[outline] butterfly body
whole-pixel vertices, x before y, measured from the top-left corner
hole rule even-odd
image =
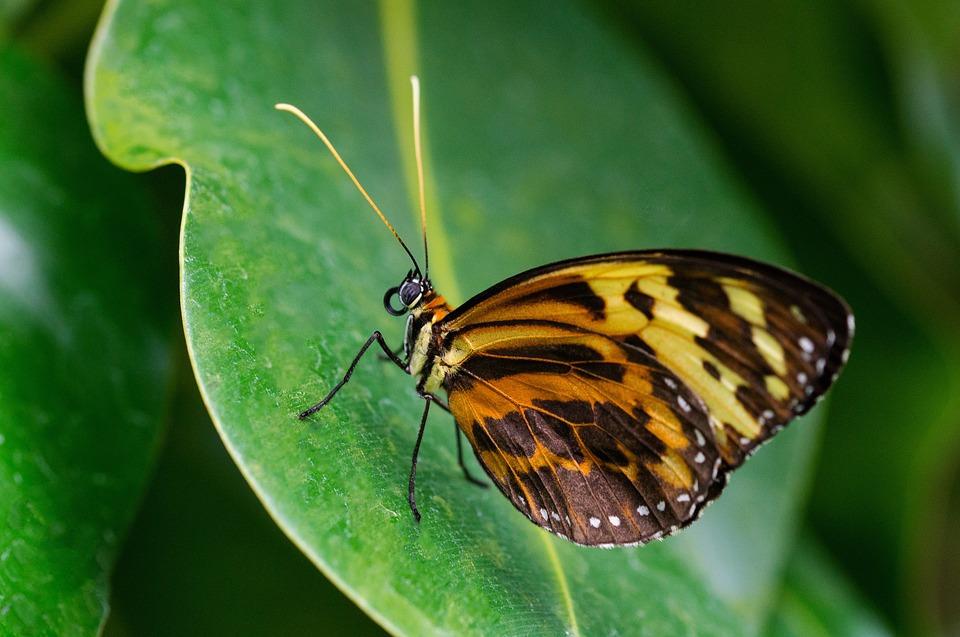
[[[431,290],[426,293],[421,303],[411,310],[405,331],[404,349],[408,362],[406,371],[411,375],[419,378],[418,391],[434,394],[441,388],[444,379],[449,369],[437,355],[438,347],[438,325],[451,310],[444,298]]]
[[[666,536],[695,521],[704,506],[719,495],[731,471],[794,417],[808,410],[823,394],[844,363],[853,332],[850,310],[834,293],[793,273],[748,259],[704,251],[661,250],[596,255],[543,266],[504,281],[452,310],[426,279],[412,272],[384,298],[390,313],[401,313],[388,302],[393,295],[410,302],[404,344],[404,370],[418,378],[417,392],[435,399],[445,392],[448,407],[488,476],[521,512],[541,527],[583,545],[633,545]]]

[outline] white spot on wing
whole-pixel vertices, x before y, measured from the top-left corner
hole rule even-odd
[[[691,408],[688,402],[684,398],[683,396],[678,396],[677,401],[679,405],[684,412],[690,412]]]
[[[704,462],[705,460],[705,456],[702,452],[698,452],[694,459],[696,463],[700,464]]]
[[[599,518],[595,517],[590,517],[589,520],[590,525],[595,528],[599,528],[601,521]]]
[[[649,513],[649,508],[644,505],[640,505],[637,509],[637,513],[641,516],[647,516]]]
[[[557,512],[551,512],[551,514],[550,514],[553,519],[557,521],[560,521],[561,518]]]
[[[544,520],[548,520],[548,514],[546,509],[542,507],[539,511],[541,516]]]
[[[681,493],[681,494],[677,496],[677,501],[680,502],[687,502],[691,499],[690,498],[689,494],[685,493]]]
[[[620,522],[620,517],[611,515],[612,516],[608,516],[608,518],[611,524],[616,527],[620,526],[621,520]]]
[[[675,382],[672,378],[668,377],[664,377],[664,382],[670,389],[675,390],[679,387],[677,385]]]
[[[661,511],[661,512],[665,511],[666,505],[665,501],[662,500],[658,502],[656,506],[657,510]]]
[[[701,447],[705,445],[706,441],[702,433],[697,429],[695,431],[695,435],[697,444]]]

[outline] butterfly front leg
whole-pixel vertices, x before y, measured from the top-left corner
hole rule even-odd
[[[406,372],[407,363],[399,358],[386,343],[380,331],[378,330],[373,332],[360,349],[351,363],[342,379],[337,384],[322,400],[300,413],[298,417],[302,420],[307,418],[321,409],[329,403],[340,389],[348,382],[360,360],[371,345],[376,342],[381,348],[388,359]]]

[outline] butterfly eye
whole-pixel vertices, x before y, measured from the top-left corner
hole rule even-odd
[[[399,293],[400,301],[408,308],[413,307],[420,299],[423,293],[423,289],[419,281],[413,280],[407,280],[399,287]]]
[[[401,316],[407,312],[408,308],[404,306],[398,309],[393,306],[392,300],[395,295],[399,296],[399,287],[394,287],[387,290],[383,299],[384,309],[390,314],[394,316]]]

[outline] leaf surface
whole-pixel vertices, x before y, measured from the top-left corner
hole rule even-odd
[[[656,68],[578,3],[486,2],[365,5],[299,2],[239,7],[168,0],[142,4],[123,0],[109,4],[88,68],[88,107],[100,146],[115,161],[134,170],[180,161],[189,172],[181,261],[184,320],[193,363],[208,409],[241,471],[283,530],[330,578],[388,630],[400,634],[674,634],[696,627],[701,634],[739,634],[762,625],[791,536],[815,431],[811,419],[788,430],[737,474],[727,493],[695,529],[668,543],[610,551],[583,549],[548,535],[522,518],[499,493],[466,484],[456,464],[450,419],[438,413],[427,429],[418,470],[418,501],[425,520],[417,527],[406,508],[406,480],[420,407],[411,379],[370,355],[332,405],[307,424],[296,421],[296,413],[325,394],[372,330],[381,329],[397,344],[403,327],[381,309],[382,291],[398,283],[410,264],[309,130],[272,107],[278,101],[296,103],[319,122],[413,248],[419,245],[414,210],[407,76],[415,71],[423,79],[432,275],[440,291],[457,302],[524,268],[556,259],[610,250],[662,246],[704,246],[780,261],[785,258],[768,226],[721,165],[701,129]]]

